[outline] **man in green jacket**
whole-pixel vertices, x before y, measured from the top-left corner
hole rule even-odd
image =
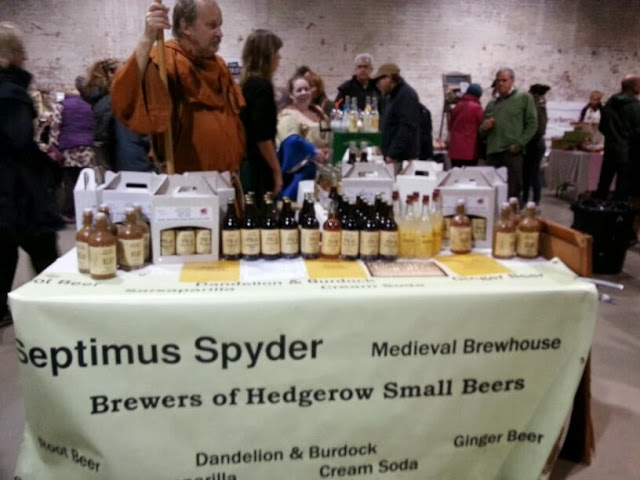
[[[480,133],[487,139],[487,164],[498,168],[506,165],[508,176],[508,196],[521,199],[523,162],[523,151],[528,142],[532,139],[537,129],[537,116],[535,104],[531,96],[514,88],[515,75],[511,68],[502,68],[497,72],[495,81],[498,97],[490,102],[485,109],[484,120],[480,126]]]

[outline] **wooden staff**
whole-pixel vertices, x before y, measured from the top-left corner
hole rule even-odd
[[[175,174],[175,168],[173,146],[172,127],[171,123],[172,115],[170,115],[170,120],[168,128],[164,134],[164,157],[166,161],[166,169],[168,174]],[[157,34],[158,56],[158,63],[160,76],[170,95],[167,76],[165,51],[164,44],[164,32],[161,28]],[[155,0],[155,2],[161,4],[163,0]]]

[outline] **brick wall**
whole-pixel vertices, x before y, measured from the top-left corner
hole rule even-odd
[[[441,73],[455,71],[470,73],[473,79],[488,89],[497,68],[504,65],[515,68],[517,85],[526,88],[532,83],[542,82],[552,85],[548,100],[586,101],[590,90],[600,89],[609,94],[615,92],[623,75],[638,69],[640,1],[634,0],[510,0],[384,0],[219,0],[224,16],[222,55],[239,57],[244,40],[251,29],[260,27],[272,29],[283,38],[282,63],[276,77],[276,84],[283,84],[298,64],[307,64],[324,77],[329,95],[333,95],[338,84],[351,75],[354,54],[363,51],[373,54],[377,64],[393,60],[400,65],[403,75],[416,90],[433,114],[436,132],[439,125],[443,98]],[[59,90],[69,85],[95,59],[110,56],[125,57],[130,54],[142,32],[144,13],[150,0],[106,0],[100,1],[60,0],[1,0],[0,19],[16,22],[27,33],[28,67],[35,75],[39,86]]]

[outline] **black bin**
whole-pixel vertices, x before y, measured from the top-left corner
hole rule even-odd
[[[593,238],[593,251],[592,260],[594,273],[605,274],[615,274],[620,273],[624,264],[627,249],[637,242],[637,238],[633,228],[634,217],[639,212],[627,202],[587,199],[572,204],[571,208],[574,213],[574,220],[571,228],[590,234]]]

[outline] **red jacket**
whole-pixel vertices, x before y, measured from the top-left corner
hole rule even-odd
[[[465,94],[453,109],[450,114],[448,127],[450,136],[448,153],[450,158],[456,160],[476,160],[478,156],[478,144],[477,139],[479,126],[483,120],[483,109],[478,98],[471,94]]]

